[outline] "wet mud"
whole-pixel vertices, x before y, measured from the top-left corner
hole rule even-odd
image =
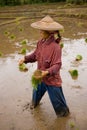
[[[87,130],[87,80],[86,82],[87,74],[87,43],[84,41],[87,37],[87,20],[85,15],[86,7],[83,8],[79,7],[77,9],[70,7],[67,8],[63,6],[63,8],[59,8],[60,5],[56,6],[55,4],[53,5],[44,5],[37,10],[37,5],[33,6],[32,11],[28,6],[18,7],[10,7],[0,8],[0,53],[3,53],[0,57],[0,130]],[[62,43],[64,43],[64,47],[62,49],[62,62],[61,75],[63,83],[62,84],[64,94],[68,105],[70,109],[70,114],[68,117],[58,118],[55,113],[51,104],[47,92],[43,97],[39,106],[34,110],[30,110],[30,104],[32,96],[32,90],[31,77],[37,66],[37,63],[30,63],[26,65],[29,71],[25,72],[19,71],[18,61],[22,58],[25,54],[20,54],[18,53],[21,49],[26,48],[26,54],[33,52],[32,51],[35,49],[37,41],[39,38],[39,31],[30,27],[30,25],[32,22],[37,20],[46,15],[44,14],[50,14],[56,20],[63,24],[65,29],[64,32],[61,32],[62,38]],[[75,80],[73,80],[68,72],[70,69],[74,69],[78,70],[78,78]],[[76,14],[78,10],[83,13],[85,17],[84,18],[78,17],[71,17],[71,15],[66,15],[70,13],[72,14]],[[79,54],[83,56],[82,61],[75,61],[75,57]],[[13,22],[9,21],[9,17],[11,21],[12,20],[20,16],[21,20],[17,19]],[[27,43],[23,45],[20,43],[26,38]],[[15,12],[19,10],[20,14]],[[27,18],[23,18],[23,17],[27,15]],[[65,11],[66,13],[64,18]],[[8,19],[5,19],[6,16]],[[8,13],[7,11],[8,8]]]

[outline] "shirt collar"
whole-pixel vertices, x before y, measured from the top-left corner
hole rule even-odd
[[[51,34],[48,39],[42,39],[42,43],[49,44],[53,42],[54,40],[55,42],[54,36]]]

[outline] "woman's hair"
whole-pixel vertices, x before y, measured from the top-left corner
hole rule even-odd
[[[54,32],[48,31],[43,31],[46,33],[44,34],[48,36],[53,35],[55,39],[55,41],[58,45],[59,44],[61,40],[61,36],[59,30],[55,31],[52,31]]]
[[[57,37],[55,40],[57,44],[59,44],[61,40],[61,36],[59,31],[55,31],[54,36],[56,33]]]

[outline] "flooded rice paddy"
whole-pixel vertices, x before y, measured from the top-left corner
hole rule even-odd
[[[84,41],[87,37],[87,21],[86,17],[82,18],[75,17],[71,17],[67,15],[64,16],[63,12],[67,14],[72,13],[72,14],[77,12],[77,10],[72,8],[65,9],[59,8],[54,4],[53,6],[51,5],[43,6],[37,9],[38,5],[30,9],[28,6],[23,6],[23,8],[19,7],[10,7],[9,10],[6,6],[4,10],[0,7],[0,54],[1,52],[0,61],[0,130],[87,130],[87,43]],[[36,63],[27,64],[28,70],[27,72],[23,72],[19,71],[18,64],[19,59],[20,59],[25,55],[19,54],[20,49],[26,48],[26,54],[31,53],[35,49],[37,40],[39,39],[39,31],[35,30],[30,27],[30,23],[37,20],[41,17],[45,16],[45,14],[49,14],[54,17],[54,19],[60,22],[65,27],[65,31],[61,33],[62,37],[62,41],[64,44],[62,51],[62,63],[61,74],[63,82],[62,87],[63,85],[63,90],[71,113],[69,117],[63,118],[57,118],[55,114],[51,104],[49,100],[48,94],[46,93],[41,101],[41,104],[34,110],[29,110],[29,104],[31,100],[32,94],[31,76],[37,66]],[[75,80],[72,79],[69,73],[69,69],[74,69],[78,70],[78,78]],[[75,61],[76,55],[82,55],[82,61]],[[85,13],[86,8],[78,8],[81,13]],[[22,45],[21,42],[26,38],[26,45]],[[20,20],[15,17],[20,17],[27,16]],[[20,8],[19,13],[15,12]],[[38,16],[35,19],[34,16]],[[14,21],[15,18],[17,19]]]

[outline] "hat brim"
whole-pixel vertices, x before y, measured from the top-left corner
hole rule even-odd
[[[37,22],[35,22],[31,24],[31,27],[41,30],[51,31],[62,30],[65,28],[60,24],[54,21],[54,22],[51,23],[39,21]]]

